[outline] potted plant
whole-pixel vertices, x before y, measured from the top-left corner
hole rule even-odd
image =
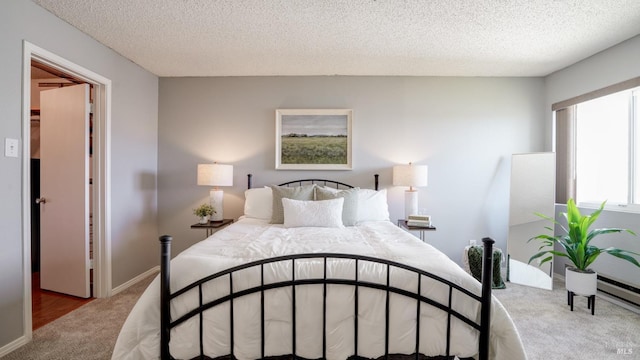
[[[536,212],[536,215],[548,220],[562,228],[563,234],[557,235],[550,235],[544,234],[533,237],[528,241],[537,240],[543,242],[538,252],[529,259],[529,263],[548,254],[539,264],[552,260],[552,255],[567,257],[573,266],[565,269],[565,285],[568,290],[580,295],[588,296],[596,294],[597,282],[597,273],[588,268],[603,252],[627,261],[640,268],[640,264],[635,257],[640,255],[634,252],[620,249],[614,247],[602,248],[591,244],[592,240],[602,234],[626,232],[635,236],[636,234],[631,230],[619,228],[608,228],[590,229],[591,225],[597,220],[604,208],[606,201],[593,213],[586,215],[581,214],[573,199],[569,199],[566,212],[562,214],[567,221],[567,228],[551,217]],[[554,250],[554,244],[559,244],[563,251]],[[545,227],[553,234],[553,227]]]
[[[198,216],[200,218],[199,223],[201,224],[205,224],[209,222],[209,217],[215,213],[215,209],[209,204],[205,204],[207,203],[201,205],[197,208],[193,210],[194,215]]]

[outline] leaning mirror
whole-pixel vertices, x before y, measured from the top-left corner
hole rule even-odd
[[[549,225],[548,221],[534,215],[538,213],[553,216],[555,209],[555,153],[532,153],[528,154],[512,154],[511,168],[509,226],[507,247],[508,259],[508,278],[510,282],[547,289],[552,289],[553,260],[541,265],[537,260],[528,265],[529,258],[539,251],[540,242],[527,242],[530,238],[545,232],[545,226]]]

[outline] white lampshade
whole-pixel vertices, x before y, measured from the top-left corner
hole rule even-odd
[[[233,186],[233,166],[214,163],[215,164],[198,164],[197,171],[197,185],[214,186],[215,188],[210,190],[210,203],[215,211],[210,220],[219,221],[223,220],[223,191],[216,188],[219,186]]]
[[[198,164],[197,171],[197,185],[216,186],[233,186],[233,166],[214,163],[215,164]]]
[[[424,187],[428,185],[428,166],[424,165],[414,165],[410,163],[407,165],[397,165],[393,167],[393,185],[398,186],[420,187]]]
[[[393,167],[393,185],[398,186],[409,186],[409,189],[405,193],[405,219],[407,219],[409,215],[414,215],[418,214],[418,196],[417,191],[412,188],[415,187],[424,187],[428,185],[428,166],[424,165],[414,165],[410,163],[407,165],[397,165]]]

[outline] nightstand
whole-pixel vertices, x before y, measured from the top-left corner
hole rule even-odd
[[[419,232],[419,236],[420,240],[425,241],[426,232],[431,231],[435,231],[436,227],[435,226],[425,227],[421,227],[411,226],[407,225],[407,220],[405,219],[398,219],[397,223],[398,227],[399,227],[409,232],[413,232],[415,231]]]
[[[235,220],[232,219],[222,219],[224,220],[216,221],[208,221],[210,222],[203,224],[199,224],[201,223],[191,225],[192,230],[193,229],[205,229],[206,231],[206,236],[208,237],[210,236],[218,230],[230,224]]]

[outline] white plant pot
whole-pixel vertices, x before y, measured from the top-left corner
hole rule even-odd
[[[584,272],[576,271],[575,269],[567,267],[565,273],[565,285],[567,290],[573,292],[578,295],[587,296],[595,295],[597,291],[597,273],[592,271],[593,272]]]
[[[199,223],[202,224],[207,224],[209,221],[209,216],[203,216],[201,217],[200,218]]]

